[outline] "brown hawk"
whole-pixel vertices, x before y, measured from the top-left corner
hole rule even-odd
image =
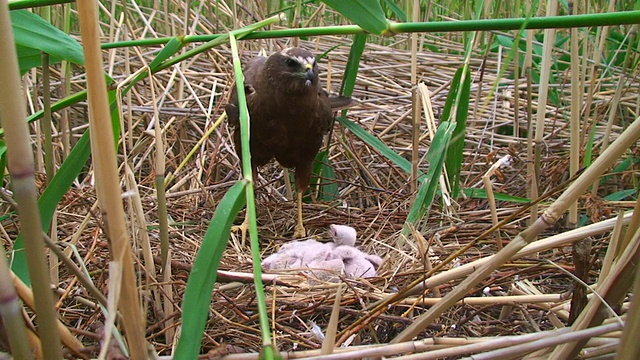
[[[330,129],[334,120],[334,111],[347,107],[351,104],[351,99],[343,97],[329,97],[320,84],[316,59],[309,51],[296,47],[284,49],[267,57],[258,56],[251,59],[246,65],[244,71],[244,83],[250,119],[250,142],[251,164],[255,174],[258,166],[267,164],[274,158],[284,167],[296,169],[294,176],[297,195],[297,207],[298,221],[294,231],[294,238],[306,237],[302,214],[302,196],[309,186],[313,161],[321,146],[324,136]],[[233,137],[236,153],[241,154],[238,101],[236,92],[234,87],[229,103],[225,107],[230,126],[234,128]]]

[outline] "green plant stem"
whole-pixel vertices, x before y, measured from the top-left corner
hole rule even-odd
[[[1,1],[0,6],[0,31],[4,40],[0,45],[0,91],[0,119],[4,128],[8,160],[7,167],[11,175],[15,199],[18,204],[19,216],[25,247],[26,257],[35,300],[39,335],[42,343],[47,345],[43,348],[43,358],[55,360],[62,358],[60,339],[56,326],[57,321],[50,284],[49,272],[41,234],[41,221],[37,204],[37,190],[34,177],[34,158],[27,124],[24,120],[26,116],[26,108],[21,87],[16,51],[8,8],[6,1]]]
[[[42,74],[43,112],[44,110],[43,117],[41,121],[41,127],[44,138],[45,167],[46,179],[47,184],[52,178],[54,174],[54,163],[53,165],[54,158],[53,154],[52,131],[51,97],[49,62],[49,55],[46,53],[42,53],[42,66],[43,64]]]
[[[263,285],[261,277],[259,240],[257,231],[255,201],[252,172],[250,148],[249,143],[250,129],[249,114],[246,102],[243,77],[236,39],[233,33],[229,33],[229,38],[232,52],[234,71],[239,108],[239,114],[241,138],[242,166],[243,176],[246,182],[245,192],[246,196],[246,210],[248,215],[249,225],[249,230],[254,276],[254,281],[261,333],[263,347],[271,346],[270,328]]]
[[[36,0],[38,1],[30,0],[16,0],[9,2],[9,10],[15,10],[24,9],[54,5],[70,3],[74,3],[76,0]]]
[[[566,28],[634,24],[640,22],[640,11],[626,11],[624,12],[590,14],[528,18],[491,19],[432,22],[404,23],[391,24],[390,28],[393,33],[428,32],[477,31],[500,31],[526,29]],[[242,37],[244,39],[258,39],[288,37],[304,37],[311,36],[365,34],[365,30],[355,25],[317,27],[263,31],[257,31]],[[157,38],[107,43],[102,45],[102,49],[107,49],[131,46],[154,46],[168,43],[172,38]],[[224,36],[226,41],[226,34],[214,34],[212,35],[200,35],[186,36],[182,39],[185,43],[209,41]]]

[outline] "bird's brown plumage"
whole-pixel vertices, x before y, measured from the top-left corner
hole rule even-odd
[[[334,120],[332,107],[337,108],[350,103],[350,99],[344,98],[329,99],[326,92],[321,87],[318,75],[318,65],[310,52],[300,48],[287,48],[268,57],[260,56],[251,59],[245,67],[244,74],[245,89],[250,119],[250,146],[252,166],[254,170],[259,166],[266,164],[275,158],[282,166],[295,169],[295,183],[298,196],[298,221],[293,237],[304,237],[305,233],[301,217],[301,195],[309,186],[313,161],[321,146],[324,134],[328,132]],[[234,129],[233,137],[236,151],[240,155],[239,109],[237,95],[234,88],[229,104],[225,108],[230,124]]]

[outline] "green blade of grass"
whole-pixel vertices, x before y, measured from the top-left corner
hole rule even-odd
[[[396,1],[390,0],[383,0],[384,5],[392,12],[397,18],[399,20],[402,22],[406,22],[407,20],[407,16],[405,12],[396,4]]]
[[[395,152],[380,140],[352,121],[347,119],[344,117],[337,117],[336,120],[344,127],[370,146],[395,164],[408,174],[411,174],[412,167],[410,162]]]
[[[181,49],[183,48],[184,44],[183,40],[185,36],[179,36],[171,39],[162,49],[149,64],[149,68],[154,72],[159,66],[159,65],[172,56]]]
[[[21,74],[23,74],[28,70],[34,66],[41,65],[41,60],[36,60],[34,54],[44,52],[52,56],[52,61],[59,61],[63,59],[80,65],[84,64],[84,58],[81,45],[69,35],[58,29],[37,15],[26,10],[17,10],[10,13],[17,49],[22,51],[18,53]]]
[[[343,15],[343,16],[367,31],[379,35],[386,33],[388,28],[389,23],[385,16],[384,12],[378,0],[353,0],[349,1],[339,0],[321,0],[326,4]]]
[[[408,224],[416,226],[429,211],[434,199],[445,159],[448,144],[455,129],[457,123],[450,121],[441,123],[437,130],[433,141],[428,151],[426,159],[429,165],[429,168],[425,177],[421,180],[421,184],[414,202],[409,211],[403,231],[405,235],[409,232]]]
[[[184,36],[180,36],[171,38],[162,49],[149,64],[149,68],[153,74],[154,73],[164,68],[163,65],[167,60],[177,52],[184,47],[184,41],[183,43]],[[147,71],[139,73],[130,83],[124,90],[123,93],[126,93],[138,82],[149,76]]]
[[[343,77],[343,81],[341,87],[340,94],[347,97],[352,95],[356,80],[360,64],[360,60],[366,44],[367,35],[363,34],[356,34],[354,37],[349,56]]]
[[[631,198],[635,193],[637,198],[637,190],[633,189],[626,189],[624,190],[618,191],[607,195],[607,196],[603,197],[604,200],[609,201],[621,201],[627,198]]]
[[[210,222],[197,255],[186,286],[182,310],[182,329],[180,338],[173,359],[197,359],[200,348],[200,341],[207,319],[213,286],[217,278],[218,266],[228,240],[231,226],[237,214],[245,204],[245,189],[247,182],[243,180],[239,180],[227,191],[218,205]]]
[[[505,201],[517,203],[529,203],[532,201],[527,198],[519,197],[501,193],[494,193],[495,199],[501,201]],[[487,194],[485,189],[470,188],[466,188],[461,190],[464,194],[466,196],[470,198],[487,199]]]
[[[335,181],[335,173],[332,168],[330,160],[328,157],[328,151],[325,150],[318,153],[314,161],[311,181],[312,187],[318,194],[316,199],[323,201],[332,201],[338,199],[338,187]]]
[[[454,109],[456,126],[449,144],[445,161],[446,169],[452,192],[452,197],[457,198],[459,194],[460,184],[460,174],[464,156],[464,148],[466,128],[466,123],[468,115],[471,81],[470,73],[468,69],[468,65],[465,64],[457,71],[451,86],[457,90],[450,93],[444,108],[448,107],[449,117],[442,117],[445,121],[451,116],[450,112]]]

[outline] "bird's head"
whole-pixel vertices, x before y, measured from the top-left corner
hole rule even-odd
[[[309,51],[299,48],[288,48],[270,56],[266,61],[265,68],[271,81],[285,87],[288,92],[300,92],[315,91],[318,80],[318,66],[313,55]]]

